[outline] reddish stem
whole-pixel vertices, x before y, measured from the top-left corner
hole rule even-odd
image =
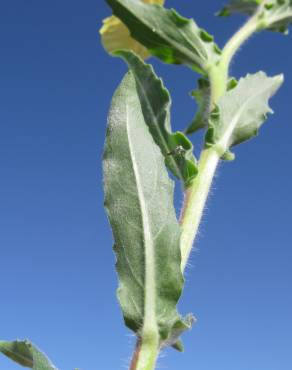
[[[137,365],[139,357],[139,355],[141,347],[141,341],[142,340],[138,339],[136,345],[135,352],[134,352],[130,367],[130,369],[128,370],[136,370]]]

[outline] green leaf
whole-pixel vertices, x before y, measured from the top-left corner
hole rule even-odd
[[[258,0],[234,0],[230,4],[223,8],[219,15],[223,16],[230,15],[234,13],[240,13],[250,15],[257,11],[258,13],[259,25],[259,29],[266,29],[279,32],[286,34],[288,33],[288,28],[292,21],[292,0],[272,0],[268,1]]]
[[[198,86],[197,90],[192,91],[191,95],[194,97],[197,102],[198,107],[197,112],[194,119],[189,126],[184,132],[189,135],[194,133],[200,130],[208,127],[208,123],[210,108],[210,85],[209,80],[202,78],[198,79]],[[237,82],[235,78],[231,78],[227,84],[227,91],[231,90],[237,86]]]
[[[25,339],[24,341],[16,341],[10,342],[4,341],[0,341],[0,351],[5,355],[20,365],[24,367],[30,368],[34,370],[58,370],[51,363],[47,357],[38,349],[34,345]]]
[[[193,317],[194,316],[190,314],[185,317],[184,321],[178,320],[173,326],[168,339],[162,344],[162,347],[172,346],[175,349],[180,352],[184,352],[184,347],[182,342],[179,338],[186,330],[190,330],[195,322],[197,320]]]
[[[263,24],[266,24],[265,28],[285,34],[289,33],[288,32],[288,28],[292,22],[292,0],[276,0],[268,2],[265,7],[263,11],[262,20],[263,18]]]
[[[232,154],[228,152],[229,148],[247,140],[257,135],[259,129],[267,118],[267,114],[273,112],[269,106],[269,99],[274,95],[281,85],[283,81],[283,76],[279,75],[274,77],[268,77],[263,71],[240,79],[236,87],[229,91],[219,100],[218,104],[212,113],[209,124],[209,128],[206,135],[206,147],[215,146],[227,160],[232,160]]]
[[[207,74],[208,68],[219,60],[221,51],[213,41],[213,37],[203,30],[198,27],[194,21],[185,18],[181,16],[173,9],[169,10],[159,5],[151,5],[135,0],[107,0],[108,4],[112,7],[114,14],[123,21],[131,32],[131,36],[141,43],[149,50],[152,55],[156,56],[167,63],[178,64],[186,64],[201,73]]]
[[[169,178],[164,163],[164,159],[159,148],[154,142],[145,121],[145,117],[141,106],[145,103],[140,99],[135,79],[132,73],[128,73],[114,95],[109,116],[104,157],[104,175],[105,205],[113,231],[117,261],[116,265],[119,277],[118,297],[121,305],[126,325],[140,337],[143,327],[149,325],[149,316],[152,328],[157,326],[162,344],[170,339],[177,325],[188,327],[188,322],[184,323],[176,311],[176,305],[182,292],[184,281],[181,269],[180,236],[181,233],[173,205],[174,184]],[[174,344],[169,340],[170,345]]]
[[[210,107],[210,84],[208,80],[201,77],[198,81],[198,86],[197,90],[192,91],[191,96],[196,100],[198,108],[194,119],[186,130],[185,133],[189,135],[208,126],[208,119]]]
[[[188,187],[196,176],[198,171],[196,159],[193,154],[193,146],[191,142],[183,133],[179,132],[172,133],[170,119],[170,108],[171,102],[169,93],[163,84],[162,80],[157,77],[151,65],[145,64],[141,59],[131,52],[125,51],[119,51],[116,54],[124,58],[135,78],[137,91],[138,92],[145,121],[155,142],[160,148],[162,153],[165,158],[165,163],[176,177],[183,181],[185,186]]]
[[[240,13],[248,15],[252,15],[257,9],[261,1],[262,0],[235,0],[230,2],[230,4],[226,5],[222,10],[217,13],[217,15],[222,16],[229,16],[234,13]]]

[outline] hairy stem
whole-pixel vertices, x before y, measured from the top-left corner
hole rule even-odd
[[[261,8],[261,6],[258,11],[234,34],[232,38],[228,41],[223,49],[220,64],[223,70],[225,70],[226,77],[228,76],[228,72],[230,64],[233,58],[242,45],[251,37],[253,33],[254,33],[260,29],[259,15]]]
[[[145,335],[143,339],[138,339],[136,347],[130,367],[130,370],[154,370],[157,359],[159,352],[159,340],[157,335],[147,337]]]
[[[141,346],[141,344],[140,340],[137,340],[135,351],[134,351],[132,359],[130,366],[130,369],[128,370],[135,370],[137,367],[137,363],[139,358],[139,354]]]
[[[216,150],[212,148],[202,151],[199,162],[198,169],[198,174],[189,188],[185,190],[184,199],[184,204],[181,213],[180,222],[182,230],[181,239],[181,269],[184,271],[191,252],[192,247],[197,234],[207,199],[218,164],[220,160],[220,156]],[[217,66],[209,69],[209,77],[211,89],[211,99],[210,110],[214,106],[226,90],[228,74],[224,72],[226,67],[224,66]]]
[[[198,230],[215,173],[222,154],[218,152],[215,148],[209,148],[202,151],[199,163],[199,172],[192,184],[185,192],[185,198],[180,220],[182,230],[181,241],[181,249],[182,258],[181,267],[183,272],[185,268]],[[246,40],[255,32],[260,28],[258,16],[258,11],[228,42],[223,50],[221,60],[218,65],[210,67],[208,72],[211,89],[211,99],[210,109],[212,109],[226,90],[228,78],[229,67],[232,59],[237,51]],[[159,352],[159,336],[157,327],[153,318],[153,300],[149,291],[150,297],[146,300],[150,306],[144,308],[147,313],[141,336],[138,340],[130,368],[130,370],[154,370]]]
[[[208,196],[217,167],[220,160],[220,153],[213,148],[203,150],[199,162],[199,172],[192,184],[185,192],[184,197],[184,204],[181,213],[180,221],[182,230],[181,243],[181,249],[182,258],[181,267],[184,272],[194,241],[196,237]],[[219,64],[211,67],[208,71],[211,89],[211,99],[210,109],[212,109],[226,90],[229,73],[229,68],[233,57],[246,40],[255,32],[261,28],[259,17],[261,6],[258,11],[241,27],[227,43],[223,50],[221,60]]]
[[[219,65],[211,68],[210,68],[208,72],[211,89],[210,94],[210,110],[213,110],[212,109],[222,95],[225,93],[228,80],[228,72],[226,72],[226,66],[224,65]]]
[[[181,263],[182,271],[185,269],[192,247],[195,238],[197,234],[204,209],[215,172],[220,158],[216,150],[212,149],[203,150],[199,164],[199,173],[192,185],[185,193],[185,202],[181,216],[181,226],[182,228],[181,245],[182,262]]]

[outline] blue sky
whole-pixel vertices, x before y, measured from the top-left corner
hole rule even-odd
[[[60,370],[109,370],[126,369],[134,342],[132,334],[124,327],[115,295],[117,280],[114,270],[111,233],[103,208],[101,161],[108,109],[111,97],[126,70],[122,61],[108,56],[102,49],[97,31],[103,18],[111,13],[103,1],[52,0],[48,2],[11,0],[0,3],[0,14],[0,245],[1,249],[0,268],[1,293],[0,310],[0,339],[29,338],[45,351]],[[291,102],[292,90],[292,59],[291,38],[267,32],[250,39],[237,56],[232,66],[232,74],[237,77],[263,69],[271,75],[284,72],[287,81],[271,104],[276,114],[270,118],[258,138],[236,148],[237,161],[221,164],[216,177],[187,275],[186,287],[180,306],[181,313],[193,312],[199,320],[192,331],[184,336],[186,352],[181,354],[169,349],[159,359],[159,369],[210,370],[291,370],[292,313],[292,236],[291,232],[292,200],[291,140],[292,136]],[[184,127],[194,115],[195,105],[187,94],[196,84],[196,77],[188,68],[164,65],[153,59],[156,71],[163,78],[173,97],[172,123],[175,130]],[[224,20],[212,16],[222,6],[222,0],[207,0],[199,4],[169,0],[166,5],[175,7],[184,15],[195,18],[200,25],[216,36],[220,47],[244,20],[240,17]],[[0,356],[0,370],[14,370],[20,367]],[[175,203],[180,206],[181,198],[178,190]]]

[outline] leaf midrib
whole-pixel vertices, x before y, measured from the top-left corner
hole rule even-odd
[[[135,152],[131,137],[129,121],[128,100],[127,100],[125,105],[126,113],[126,128],[130,154],[138,195],[139,206],[141,213],[143,229],[144,252],[145,260],[145,269],[144,292],[144,310],[143,327],[157,327],[156,312],[156,296],[155,273],[155,253],[151,228],[148,212],[147,202],[144,195],[142,181],[140,178],[139,168],[136,161]]]
[[[201,51],[192,48],[193,52],[194,53],[191,52],[181,44],[178,44],[176,41],[176,46],[177,50],[182,54],[180,55],[186,55],[188,59],[194,61],[194,63],[198,65],[202,68],[204,69],[206,64],[202,63],[207,57],[208,59],[208,55],[206,52],[206,55],[202,55]],[[165,40],[171,45],[173,41],[172,39],[167,36],[167,34],[157,32],[158,35]],[[182,37],[184,38],[188,45],[192,47],[192,43],[190,43],[190,41],[183,32],[181,32],[180,28],[177,28],[177,29]],[[152,30],[154,28],[143,19],[139,19],[140,22],[144,24],[147,28]],[[130,13],[136,18],[136,15],[126,6],[125,6]],[[136,5],[142,7],[144,6],[143,2]],[[194,36],[198,36],[195,33]],[[157,29],[160,30],[159,26]],[[197,37],[197,41],[199,38]]]
[[[227,130],[223,136],[219,141],[219,145],[228,146],[232,145],[228,142],[237,128],[237,124],[240,119],[240,118],[246,109],[246,106],[249,104],[250,100],[256,99],[256,98],[264,93],[264,92],[272,87],[272,83],[270,86],[266,86],[255,95],[250,95],[243,103],[240,108],[238,112],[231,121],[230,126],[227,126]],[[239,126],[241,127],[245,126],[243,125],[244,126]],[[222,143],[220,143],[221,140]]]

